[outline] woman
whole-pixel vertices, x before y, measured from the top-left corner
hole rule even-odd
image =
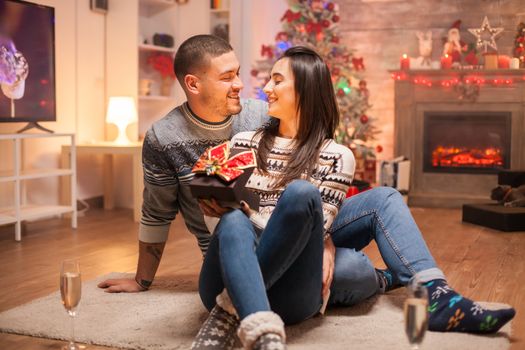
[[[231,141],[232,147],[257,150],[258,165],[247,184],[261,199],[259,212],[251,211],[244,203],[242,210],[225,210],[214,203],[200,203],[206,216],[222,216],[215,230],[201,271],[199,291],[204,304],[212,311],[192,345],[193,349],[228,348],[233,346],[234,333],[240,320],[238,334],[246,349],[285,349],[284,323],[289,324],[300,322],[318,313],[328,293],[333,273],[335,250],[328,231],[351,182],[355,166],[354,158],[350,150],[336,143],[332,138],[339,121],[338,109],[328,68],[318,54],[306,47],[295,47],[286,51],[282,58],[275,63],[271,73],[271,79],[264,89],[268,97],[270,115],[275,118],[269,125],[258,131],[237,134]]]

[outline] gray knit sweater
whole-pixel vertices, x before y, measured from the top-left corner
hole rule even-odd
[[[193,176],[191,169],[199,157],[209,148],[228,140],[237,133],[244,131],[254,130],[269,120],[267,113],[267,105],[264,101],[248,99],[240,101],[243,107],[241,113],[230,117],[220,123],[209,123],[194,115],[186,103],[172,110],[162,119],[154,123],[145,136],[143,147],[144,192],[143,196],[142,215],[139,232],[139,240],[148,243],[166,242],[171,223],[179,212],[183,215],[185,223],[190,232],[196,236],[200,248],[205,255],[210,239],[210,234],[206,227],[196,199],[192,197],[188,184]]]

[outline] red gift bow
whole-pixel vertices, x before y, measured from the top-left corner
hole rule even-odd
[[[229,158],[230,150],[229,143],[226,142],[209,149],[202,155],[193,167],[192,172],[197,173],[204,173],[209,176],[216,175],[228,182],[233,180],[240,176],[244,172],[243,169],[256,167],[256,159],[254,150],[252,149],[248,151],[241,152]]]

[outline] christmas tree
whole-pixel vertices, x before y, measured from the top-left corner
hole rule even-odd
[[[262,59],[258,60],[251,72],[254,79],[255,94],[257,98],[267,99],[262,89],[270,78],[269,74],[274,63],[289,47],[301,45],[311,47],[321,55],[330,69],[341,116],[341,121],[336,133],[337,142],[344,144],[353,150],[357,160],[356,178],[365,178],[370,181],[375,175],[375,153],[381,151],[381,146],[374,147],[375,136],[378,132],[374,124],[375,119],[367,115],[367,111],[371,106],[369,102],[369,92],[367,84],[362,75],[365,68],[363,58],[354,57],[354,52],[340,43],[338,23],[340,19],[338,6],[334,0],[288,0],[289,7],[282,17],[282,31],[276,35],[275,44],[262,45],[261,50]],[[365,166],[374,171],[374,175],[364,176]],[[364,164],[368,159],[368,165]]]
[[[521,68],[525,68],[525,24],[524,22],[520,22],[518,26],[514,44],[514,56],[520,60],[520,66]]]

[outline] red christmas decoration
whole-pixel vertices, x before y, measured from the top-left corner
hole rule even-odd
[[[309,34],[314,32],[317,34],[322,32],[323,28],[323,26],[319,23],[315,23],[311,21],[306,24],[306,30]]]
[[[340,38],[336,36],[333,36],[331,40],[332,43],[336,43],[336,44],[340,42]]]
[[[330,21],[329,21],[325,19],[325,20],[322,21],[321,24],[323,27],[328,28],[330,25]]]
[[[259,73],[260,72],[256,69],[252,69],[250,73],[252,75],[250,76],[256,77]]]
[[[275,40],[278,41],[287,41],[288,39],[288,34],[285,32],[280,32],[276,35]]]
[[[344,90],[342,89],[338,89],[337,94],[339,96],[344,96],[345,94]]]
[[[334,67],[336,68],[333,68],[332,73],[332,75],[339,75],[340,73],[340,69],[338,67]]]
[[[474,50],[471,50],[465,57],[465,61],[470,65],[478,65],[478,59]]]
[[[290,10],[287,10],[281,19],[281,21],[284,21],[286,19],[288,23],[298,20],[301,18],[301,14],[302,13],[298,12],[297,13]]]
[[[369,95],[369,91],[367,88],[367,82],[364,80],[360,80],[359,85],[359,91],[361,95],[368,99]]]
[[[332,20],[335,24],[336,23],[340,20],[340,17],[336,15],[335,14],[332,18]]]
[[[326,7],[328,9],[326,10],[333,11],[335,7],[335,6],[331,1],[330,3],[328,3]]]
[[[347,192],[346,197],[347,198],[348,198],[359,193],[359,190],[357,186],[350,186]]]
[[[376,147],[376,151],[377,153],[381,153],[383,151],[383,147],[381,145],[377,145]]]
[[[175,73],[173,67],[173,59],[171,55],[163,53],[154,53],[149,56],[147,61],[154,69],[160,73],[163,78],[175,78]]]
[[[271,59],[274,57],[274,53],[271,46],[262,45],[261,48],[261,55],[262,57],[266,56]]]
[[[365,69],[364,62],[363,63],[364,59],[362,57],[360,58],[354,58],[356,57],[352,58],[352,63],[356,71],[363,70]]]
[[[368,116],[364,114],[360,116],[360,120],[362,124],[366,124],[369,120]]]

